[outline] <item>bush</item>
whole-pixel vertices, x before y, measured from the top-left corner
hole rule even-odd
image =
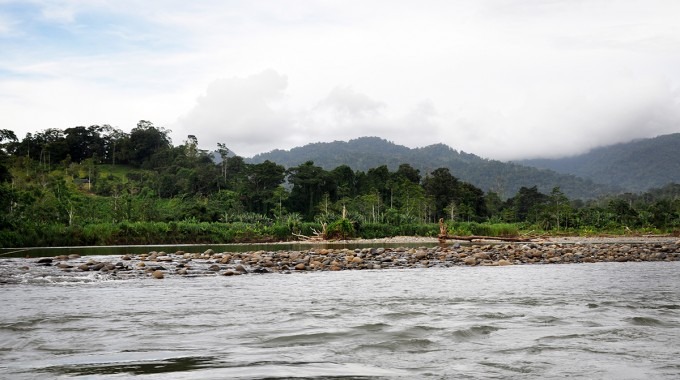
[[[350,238],[354,236],[354,228],[351,222],[347,219],[338,219],[327,226],[326,237],[328,239],[344,239]]]

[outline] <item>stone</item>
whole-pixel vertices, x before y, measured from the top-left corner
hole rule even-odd
[[[154,270],[156,271],[152,272],[152,276],[156,279],[162,279],[164,278],[164,274],[163,272],[159,270]]]
[[[471,266],[476,264],[476,259],[473,257],[467,257],[464,259],[464,263]]]
[[[239,264],[233,269],[237,272],[243,273],[247,273],[247,271],[243,265]]]
[[[503,259],[499,260],[497,261],[499,262],[497,262],[499,266],[505,266],[512,265],[512,263],[507,260]]]
[[[301,271],[306,269],[306,267],[304,263],[300,263],[294,266],[295,270],[297,270]]]
[[[490,255],[486,252],[478,252],[474,254],[474,258],[481,260],[488,260],[490,259]]]

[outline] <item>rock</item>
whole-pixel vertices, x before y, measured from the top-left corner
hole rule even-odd
[[[36,261],[38,262],[36,263],[41,264],[51,264],[53,260],[52,258],[42,258]]]
[[[356,264],[361,264],[365,261],[363,259],[357,256],[357,257],[352,258],[352,262]]]
[[[301,271],[306,269],[306,267],[304,263],[300,263],[294,266],[295,270]]]
[[[507,260],[503,259],[499,260],[498,260],[497,264],[500,266],[505,266],[512,265],[512,263]]]
[[[213,249],[207,249],[204,253],[204,255],[211,255],[215,253]]]
[[[464,263],[471,266],[476,264],[476,259],[473,257],[467,257],[464,259]]]
[[[489,254],[486,252],[478,252],[474,254],[474,258],[481,260],[489,260],[490,258]]]
[[[224,272],[223,275],[226,276],[231,276],[235,275],[235,272],[231,271],[232,270],[228,270]]]
[[[98,271],[105,267],[106,264],[104,263],[97,263],[91,267],[91,270],[96,271]]]
[[[243,273],[247,273],[247,271],[243,265],[239,264],[233,269],[237,272]]]
[[[81,264],[78,268],[79,270],[84,271],[89,271],[90,269],[90,267],[86,264]]]
[[[211,265],[208,269],[209,271],[213,271],[214,272],[221,270],[220,269],[219,265],[215,264]]]
[[[154,270],[156,271],[152,272],[152,276],[156,279],[162,279],[164,278],[164,274],[163,272],[159,270]]]

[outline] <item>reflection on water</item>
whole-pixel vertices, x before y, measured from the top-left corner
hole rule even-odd
[[[128,363],[106,363],[84,364],[57,366],[47,368],[42,371],[58,376],[65,375],[80,376],[99,375],[120,374],[124,373],[133,375],[154,374],[173,372],[180,372],[196,370],[196,369],[209,367],[211,363],[215,362],[216,358],[208,357],[179,357],[159,360],[147,361],[131,361]]]

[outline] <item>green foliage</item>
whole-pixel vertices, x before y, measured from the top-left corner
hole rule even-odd
[[[341,218],[333,222],[327,226],[326,234],[326,238],[331,239],[343,239],[343,240],[354,237],[354,226],[350,220]]]
[[[487,193],[464,179],[467,174],[465,167],[441,159],[445,154],[465,162],[479,162],[477,157],[454,151],[442,144],[413,150],[375,139],[358,140],[351,144],[387,157],[390,146],[405,161],[385,160],[383,164],[359,172],[344,164],[329,171],[311,161],[287,169],[271,160],[248,164],[239,156],[229,157],[226,146],[219,144],[221,163],[212,162],[212,155],[198,148],[198,139],[192,135],[182,146],[172,147],[166,130],[154,127],[150,122],[141,121],[130,135],[106,126],[76,127],[65,130],[49,129],[18,141],[7,130],[0,130],[0,180],[0,246],[45,245],[77,245],[275,241],[292,239],[294,233],[311,236],[326,223],[328,238],[372,238],[402,235],[437,236],[439,231],[435,223],[440,217],[446,220],[452,233],[462,235],[514,236],[520,231],[528,233],[572,233],[576,234],[653,232],[658,233],[680,230],[680,184],[672,184],[641,194],[628,193],[588,200],[569,200],[567,190],[553,185],[547,195],[543,192],[549,177],[533,177],[536,185],[521,186],[507,201],[502,199],[503,180],[496,177],[496,191]],[[418,168],[405,163],[407,156],[422,153],[431,160],[422,177]],[[491,176],[498,167],[494,162],[482,161]],[[513,175],[521,174],[523,169],[512,165],[505,168]]]

